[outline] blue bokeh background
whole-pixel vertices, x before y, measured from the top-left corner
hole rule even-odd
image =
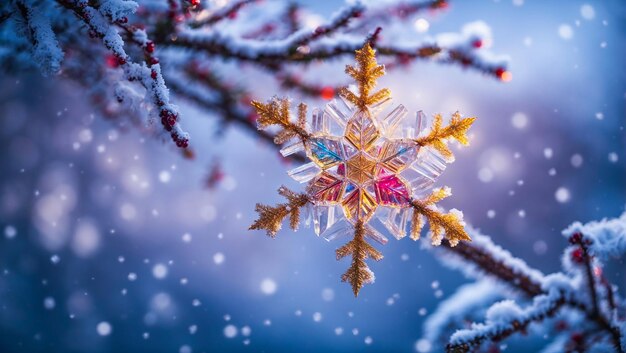
[[[33,74],[0,77],[0,352],[352,352],[356,351],[415,352],[425,318],[466,279],[443,266],[431,253],[406,238],[380,247],[386,259],[371,266],[376,275],[376,284],[365,286],[357,300],[339,278],[348,263],[334,261],[334,249],[340,245],[317,238],[311,229],[285,230],[274,240],[246,229],[255,217],[254,203],[279,203],[278,186],[300,187],[285,174],[292,167],[279,159],[275,150],[233,126],[223,130],[207,114],[179,101],[197,154],[194,160],[185,160],[169,147],[134,130],[122,131],[96,116],[82,90],[71,84]],[[559,231],[575,220],[585,221],[621,215],[626,201],[626,51],[626,4],[622,1],[479,1],[453,1],[449,10],[436,15],[423,14],[430,24],[429,33],[458,31],[464,23],[481,20],[491,27],[494,41],[491,51],[509,55],[513,80],[506,84],[459,67],[423,62],[392,72],[381,81],[411,111],[422,109],[427,113],[459,111],[480,117],[472,130],[472,146],[456,152],[458,161],[448,168],[438,184],[451,186],[454,195],[442,204],[463,210],[467,221],[533,266],[547,273],[559,270],[561,253],[566,243]],[[208,166],[218,158],[226,177],[213,190],[204,187]],[[522,340],[536,351],[547,338],[530,336],[511,340],[507,352],[525,352]],[[317,82],[335,83],[344,63],[336,62],[314,74]],[[326,17],[341,5],[333,2],[316,2],[306,6]],[[624,264],[616,264],[607,275],[626,288]],[[256,94],[264,100],[279,91],[258,80]],[[595,17],[586,20],[580,13],[584,3],[593,6]],[[113,329],[107,337],[97,332],[105,321]],[[246,82],[235,69],[230,72],[233,83]],[[224,334],[235,330],[237,335],[231,338]],[[406,31],[415,31],[409,21]]]

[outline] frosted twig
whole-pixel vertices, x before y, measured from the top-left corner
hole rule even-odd
[[[26,24],[30,34],[30,38],[32,42],[32,55],[34,60],[44,75],[55,74],[60,70],[62,60],[64,55],[58,44],[56,37],[52,29],[49,19],[29,0],[19,0],[15,3]]]
[[[453,335],[447,348],[449,352],[466,352],[486,340],[499,341],[517,332],[523,331],[531,322],[541,322],[546,318],[564,310],[581,313],[591,325],[587,328],[583,327],[583,334],[601,336],[588,343],[598,345],[609,344],[618,352],[625,353],[623,332],[624,318],[616,315],[622,304],[615,299],[614,287],[605,277],[598,275],[594,269],[598,260],[594,256],[594,251],[606,255],[606,243],[617,244],[619,249],[626,234],[626,213],[617,219],[599,222],[592,222],[586,225],[576,223],[563,232],[574,246],[566,249],[564,260],[565,271],[546,276],[531,268],[523,261],[514,257],[507,251],[493,244],[489,238],[473,230],[469,231],[474,241],[470,243],[461,242],[458,246],[445,248],[439,250],[457,255],[457,261],[446,261],[450,266],[460,269],[473,278],[491,277],[524,295],[519,299],[531,298],[534,304],[522,310],[513,302],[498,303],[488,308],[486,324],[473,324],[469,329],[461,330]],[[446,322],[445,313],[450,311],[442,306],[435,314],[438,318],[436,322]],[[580,279],[582,270],[588,287],[580,287]],[[595,279],[600,277],[600,282],[604,287],[605,291],[598,291],[598,284]],[[589,231],[591,235],[587,236],[579,231]],[[499,320],[494,318],[494,313],[498,313]],[[604,245],[594,245],[597,240]],[[609,311],[608,316],[603,308]]]
[[[255,2],[260,0],[238,0],[226,6],[203,19],[196,20],[190,23],[191,28],[196,28],[206,26],[211,26],[228,18],[234,17],[241,9],[247,5]]]
[[[72,11],[87,25],[94,36],[102,39],[103,43],[116,57],[118,65],[123,68],[126,78],[131,81],[138,81],[143,85],[150,95],[154,104],[158,107],[163,126],[170,135],[178,147],[187,148],[190,135],[181,129],[179,121],[179,115],[177,107],[169,103],[169,92],[164,82],[158,62],[151,62],[149,67],[145,62],[141,64],[130,61],[130,56],[125,52],[124,42],[115,27],[104,15],[94,8],[89,6],[85,0],[57,0],[61,5]]]

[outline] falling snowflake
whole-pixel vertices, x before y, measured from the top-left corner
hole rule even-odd
[[[303,103],[298,106],[297,121],[292,123],[289,100],[275,98],[266,103],[252,102],[259,115],[259,129],[277,124],[281,129],[275,137],[275,143],[286,144],[281,153],[285,156],[304,151],[310,162],[287,172],[296,180],[307,185],[305,193],[299,194],[282,187],[278,190],[289,202],[274,207],[258,204],[259,218],[250,229],[265,229],[270,236],[275,236],[285,218],[289,216],[291,229],[298,229],[301,210],[307,215],[305,224],[309,224],[311,214],[315,232],[329,241],[353,234],[352,239],[335,251],[338,259],[351,255],[353,263],[341,279],[351,283],[356,296],[363,285],[374,281],[374,275],[365,262],[367,258],[382,260],[382,254],[368,243],[369,239],[385,244],[388,238],[369,224],[375,215],[394,238],[400,239],[409,234],[414,241],[419,238],[425,219],[429,222],[432,244],[439,245],[445,235],[452,247],[462,240],[471,240],[464,230],[461,211],[453,210],[449,213],[442,213],[435,204],[450,194],[450,189],[446,187],[429,191],[434,182],[454,158],[446,142],[452,138],[463,144],[468,144],[466,133],[475,118],[462,118],[458,112],[453,115],[448,126],[443,126],[442,116],[437,114],[431,127],[427,130],[424,115],[421,111],[416,114],[415,120],[407,118],[407,109],[401,104],[381,118],[383,112],[390,101],[390,90],[384,89],[370,94],[380,76],[384,75],[384,67],[376,62],[374,50],[367,44],[356,52],[357,67],[347,65],[346,72],[358,82],[355,90],[344,88],[339,92],[341,99],[327,104],[324,110],[314,110],[310,128],[307,119],[307,107]]]

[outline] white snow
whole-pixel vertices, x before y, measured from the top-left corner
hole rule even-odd
[[[233,338],[237,336],[238,332],[238,331],[237,327],[231,324],[226,326],[223,331],[225,337],[228,338]]]
[[[573,30],[571,26],[567,24],[561,24],[558,28],[558,33],[561,38],[567,40],[572,39],[572,38],[574,34]]]
[[[438,305],[437,309],[428,317],[423,326],[423,335],[422,340],[429,343],[440,341],[442,338],[447,339],[447,337],[442,337],[449,324],[460,324],[475,311],[487,304],[502,297],[499,285],[492,280],[486,279],[474,283],[466,284],[458,288],[456,292]]]
[[[611,219],[604,219],[600,221],[594,221],[584,224],[577,222],[572,224],[561,233],[565,236],[568,237],[577,232],[582,233],[584,237],[593,240],[589,246],[590,252],[601,259],[605,260],[612,257],[616,258],[626,254],[626,211],[620,217]]]
[[[261,281],[260,288],[262,293],[266,295],[274,295],[277,290],[277,286],[276,282],[272,279],[270,278],[266,278]]]
[[[34,61],[39,67],[41,71],[44,75],[56,74],[60,69],[64,54],[60,47],[53,31],[51,25],[48,15],[37,9],[35,0],[21,0],[20,3],[27,9],[27,24],[32,35],[33,45],[32,55]]]
[[[159,263],[155,265],[152,270],[153,276],[157,279],[163,279],[167,276],[168,272],[168,269],[166,265]]]
[[[100,336],[109,336],[112,332],[112,327],[108,322],[104,321],[98,324],[96,328],[97,332]]]
[[[521,112],[517,112],[512,115],[511,120],[511,124],[517,129],[518,129],[522,130],[526,128],[528,124],[528,119],[527,115]]]
[[[137,2],[129,0],[101,0],[99,10],[102,14],[110,18],[114,21],[118,21],[124,17],[128,17],[136,11],[139,6]]]
[[[570,201],[571,195],[571,194],[568,188],[564,187],[560,187],[556,190],[555,195],[555,199],[560,203],[566,203]]]
[[[225,256],[223,253],[219,252],[218,252],[213,255],[213,260],[216,265],[221,265],[225,260]]]

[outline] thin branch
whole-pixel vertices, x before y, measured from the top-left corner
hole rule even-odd
[[[585,269],[587,280],[589,292],[591,297],[591,301],[594,314],[599,315],[600,313],[598,299],[598,295],[596,287],[595,278],[593,272],[591,263],[593,259],[589,253],[587,245],[581,236],[580,241],[576,242],[576,243],[582,251],[583,255],[583,261]]]
[[[509,321],[490,323],[470,329],[458,331],[454,334],[450,344],[446,345],[446,352],[451,353],[463,353],[470,352],[472,348],[477,346],[486,341],[498,342],[507,338],[516,333],[525,332],[530,324],[534,322],[539,322],[555,315],[566,303],[564,296],[561,294],[558,298],[538,307],[532,307],[522,314],[523,319],[514,319]],[[462,337],[462,339],[456,339],[463,342],[453,343],[456,337]]]
[[[181,82],[173,78],[169,78],[169,86],[176,95],[193,103],[206,110],[216,112],[219,119],[226,123],[233,123],[265,142],[273,146],[275,137],[273,134],[257,129],[254,119],[251,119],[249,114],[244,113],[235,106],[226,104],[224,100],[218,101],[212,101],[200,94],[189,89],[185,83]],[[300,154],[294,154],[284,157],[296,162],[301,163],[305,161],[305,157]]]
[[[0,13],[0,25],[2,25],[7,19],[11,17],[12,13],[10,12],[4,12]]]
[[[547,294],[542,287],[542,284],[522,271],[516,270],[504,261],[498,259],[486,248],[482,248],[475,242],[469,243],[463,242],[455,247],[442,247],[443,250],[449,251],[459,256],[468,262],[474,265],[485,274],[498,279],[512,288],[518,290],[530,298],[545,294]],[[565,302],[567,306],[583,313],[590,322],[594,322],[599,328],[610,335],[612,341],[619,353],[625,353],[620,347],[621,334],[618,327],[614,327],[606,317],[584,303],[572,298],[567,298]],[[535,271],[528,267],[527,271]]]
[[[514,270],[514,269],[501,260],[497,260],[488,250],[475,245],[475,243],[463,242],[454,247],[441,247],[446,251],[454,253],[469,263],[473,264],[484,273],[495,278],[530,297],[534,297],[543,293],[541,284],[523,272]]]
[[[60,5],[71,11],[88,26],[92,35],[101,39],[105,47],[111,51],[117,60],[117,64],[124,69],[125,76],[130,81],[139,81],[150,94],[153,103],[158,107],[163,127],[169,134],[178,147],[187,148],[189,139],[188,134],[183,130],[178,121],[179,114],[175,106],[169,104],[169,95],[162,76],[160,66],[157,60],[142,65],[132,62],[124,49],[124,43],[121,37],[114,28],[111,28],[114,24],[95,9],[82,2],[76,2],[68,0],[56,0]]]
[[[197,28],[207,26],[211,26],[227,18],[232,18],[236,16],[239,11],[247,5],[251,4],[260,0],[240,0],[234,2],[205,18],[200,20],[195,21],[190,23],[190,27]]]

